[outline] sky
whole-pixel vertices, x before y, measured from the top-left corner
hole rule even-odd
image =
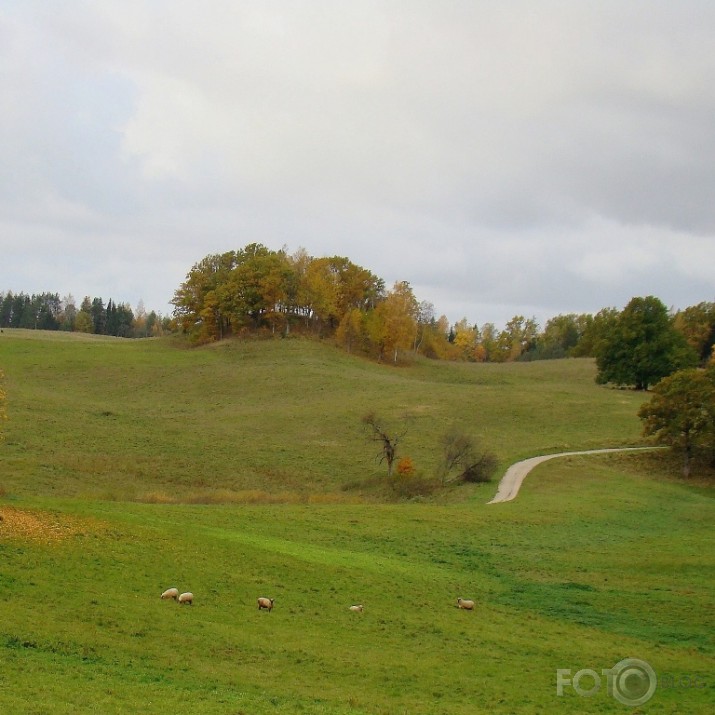
[[[313,257],[343,255],[391,284],[408,280],[418,300],[432,302],[437,317],[501,326],[517,314],[544,323],[557,315],[624,307],[633,296],[654,295],[675,310],[715,298],[715,4],[710,0],[603,0],[588,3],[569,0],[0,0],[0,292],[50,293],[104,298],[171,316],[171,299],[193,265],[208,255],[238,249],[255,242],[292,253],[303,247]]]

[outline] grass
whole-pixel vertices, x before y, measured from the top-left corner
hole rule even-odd
[[[412,458],[420,475],[431,479],[438,469],[440,436],[455,422],[497,454],[504,469],[514,460],[544,452],[638,443],[641,429],[635,412],[643,398],[633,393],[603,389],[594,385],[595,366],[588,360],[499,365],[463,365],[420,361],[411,368],[397,369],[353,358],[319,343],[303,340],[227,342],[202,350],[178,349],[165,341],[73,340],[73,335],[51,334],[45,342],[31,331],[6,331],[0,344],[0,361],[5,371],[11,419],[2,458],[9,467],[0,484],[13,493],[161,501],[254,501],[264,493],[288,502],[331,493],[336,501],[356,494],[345,486],[372,483],[386,473],[362,430],[361,417],[372,409],[392,422],[394,431],[401,431],[407,414],[409,430],[402,444],[403,454]]]
[[[6,442],[0,446],[0,599],[0,713],[157,713],[180,709],[204,713],[448,714],[499,713],[710,713],[715,707],[713,487],[672,478],[655,454],[572,457],[544,462],[529,476],[515,502],[486,506],[497,485],[459,487],[428,501],[385,503],[377,489],[342,491],[346,481],[378,481],[382,473],[360,431],[358,418],[371,407],[397,420],[406,408],[415,416],[404,445],[426,475],[435,461],[433,437],[453,419],[472,425],[505,467],[516,458],[549,451],[638,443],[639,425],[634,415],[643,396],[596,387],[589,360],[521,365],[448,365],[423,362],[398,370],[370,364],[305,341],[231,343],[188,352],[165,341],[76,341],[5,332],[0,341],[0,364],[7,376],[10,417]],[[588,699],[569,689],[556,696],[556,669],[607,669],[628,656],[648,660],[664,684],[642,709],[625,707],[602,690]],[[158,598],[169,585],[195,592],[195,605],[187,608]],[[257,612],[256,597],[275,597],[273,613]],[[455,609],[457,595],[478,601],[473,613]],[[366,604],[362,615],[347,611],[355,601]]]

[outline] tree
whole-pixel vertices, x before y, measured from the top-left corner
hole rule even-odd
[[[453,344],[461,359],[471,361],[476,361],[476,351],[479,335],[477,328],[469,324],[466,317],[454,324],[453,329],[455,334]]]
[[[502,360],[513,361],[517,359],[532,346],[535,344],[538,333],[538,326],[535,319],[527,319],[523,316],[514,316],[507,324],[505,328],[499,335],[497,343],[497,347],[502,358]]]
[[[609,307],[601,310],[595,315],[581,315],[578,319],[581,335],[579,340],[572,350],[572,357],[595,357],[599,347],[610,332],[615,328],[620,314],[617,308]]]
[[[80,310],[77,314],[75,322],[75,331],[85,333],[92,333],[94,328],[93,327],[91,315],[89,313]]]
[[[715,343],[715,303],[702,302],[694,306],[691,306],[677,313],[674,320],[674,327],[684,335],[689,345],[696,351],[701,365],[707,364],[713,352],[713,347]]]
[[[62,317],[60,323],[60,329],[71,332],[75,327],[75,322],[77,315],[77,310],[74,298],[71,293],[69,294],[62,299]]]
[[[91,307],[91,311],[95,334],[106,335],[107,319],[107,313],[103,301],[101,297],[96,297],[92,299]]]
[[[493,453],[479,449],[474,439],[460,430],[456,427],[452,427],[441,439],[442,457],[442,462],[440,466],[440,476],[443,484],[457,479],[473,482],[485,482],[490,481],[497,467],[497,459]],[[456,469],[456,476],[449,478]]]
[[[392,476],[393,465],[397,455],[397,447],[407,431],[406,425],[401,433],[395,435],[392,429],[389,429],[384,420],[371,411],[362,417],[362,422],[367,431],[371,440],[376,442],[381,446],[377,456],[379,463],[387,463],[388,478]]]
[[[537,338],[534,345],[523,357],[530,360],[551,359],[558,359],[571,355],[572,351],[578,343],[581,337],[581,330],[578,316],[574,314],[556,316],[548,320],[543,332]]]
[[[687,344],[683,335],[676,330],[664,304],[657,298],[649,296],[644,298],[633,298],[619,315],[610,328],[596,346],[596,359],[598,370],[596,381],[600,384],[610,383],[633,386],[638,390],[647,390],[650,385],[680,369],[694,366],[698,360],[695,352]]]
[[[348,353],[351,353],[354,345],[360,342],[363,335],[363,314],[358,308],[354,308],[346,313],[341,320],[336,332],[336,341],[345,347]]]
[[[690,473],[690,465],[694,450],[701,448],[712,450],[715,446],[715,369],[705,370],[694,368],[679,371],[661,380],[653,389],[653,395],[650,401],[641,406],[638,415],[643,422],[645,435],[654,437],[658,443],[667,445],[677,451],[683,452],[683,474],[687,477]]]
[[[397,364],[399,350],[409,350],[413,345],[417,332],[417,318],[419,307],[409,283],[404,281],[398,281],[383,301],[379,303],[375,311],[382,321],[379,346],[380,354],[387,353],[392,355],[393,364]]]
[[[174,315],[182,330],[190,335],[198,342],[203,342],[221,339],[230,326],[229,317],[223,313],[222,305],[217,298],[216,292],[227,280],[228,275],[236,265],[236,253],[232,251],[221,254],[212,254],[195,264],[187,275],[186,279],[175,293],[171,302],[174,306]]]

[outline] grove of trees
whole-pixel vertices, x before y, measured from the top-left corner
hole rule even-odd
[[[61,300],[58,293],[25,294],[8,292],[0,294],[0,328],[19,328],[45,330],[57,330],[127,337],[148,337],[160,335],[169,330],[169,318],[163,318],[153,311],[147,314],[141,302],[135,313],[128,304],[115,302],[111,299],[105,304],[101,297],[85,297],[78,308],[71,294]]]
[[[285,248],[277,252],[255,242],[239,250],[207,256],[193,266],[172,299],[176,326],[198,344],[238,334],[259,333],[287,335],[296,331],[336,341],[343,349],[394,363],[418,353],[434,359],[499,362],[586,356],[598,358],[600,382],[644,389],[675,369],[709,361],[715,341],[715,303],[701,303],[673,314],[655,297],[636,298],[622,311],[607,307],[595,315],[574,313],[553,317],[541,331],[535,319],[516,314],[501,331],[488,321],[480,326],[464,318],[451,326],[445,316],[436,317],[433,304],[418,299],[407,281],[398,281],[389,289],[381,278],[343,256],[313,258],[303,248],[290,255]]]

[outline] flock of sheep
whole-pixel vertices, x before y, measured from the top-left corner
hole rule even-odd
[[[180,604],[193,605],[193,594],[189,592],[179,594],[178,588],[169,588],[161,594],[161,600],[172,599],[176,601]],[[270,614],[274,605],[274,598],[260,597],[257,600],[258,610],[267,610]],[[474,610],[475,602],[472,600],[457,598],[457,608],[467,610]],[[363,612],[364,607],[362,603],[349,606],[349,610],[355,612]]]

